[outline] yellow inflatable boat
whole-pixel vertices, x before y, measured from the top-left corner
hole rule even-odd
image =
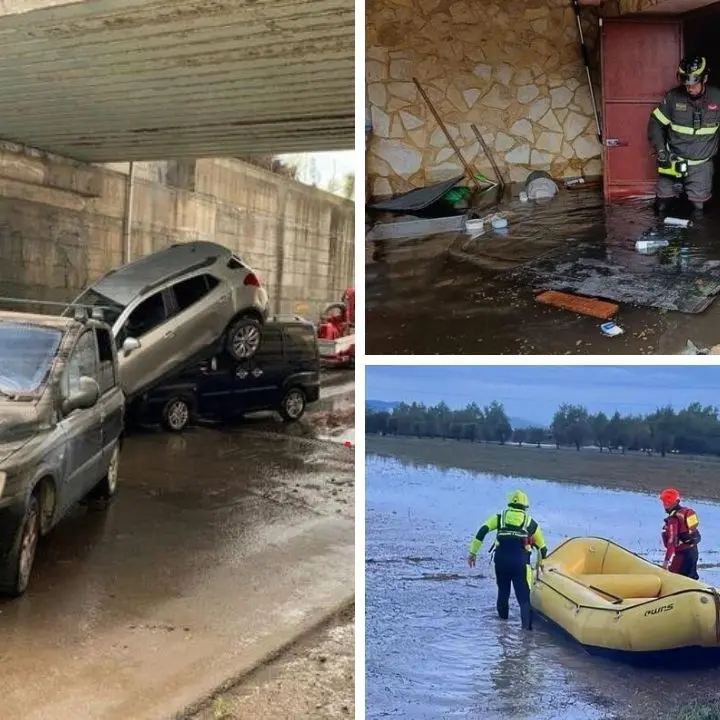
[[[720,663],[720,593],[714,588],[697,581],[666,571],[609,540],[598,538],[573,538],[564,542],[548,555],[532,586],[531,601],[534,612],[576,640],[588,651],[639,664],[659,664],[683,667],[698,664]]]

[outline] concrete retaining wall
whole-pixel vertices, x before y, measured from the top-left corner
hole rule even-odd
[[[237,251],[257,271],[269,290],[273,312],[301,312],[313,318],[325,303],[336,300],[354,278],[354,203],[238,161],[209,159],[194,161],[136,164],[132,203],[130,256],[132,260],[174,242],[202,239],[218,241]],[[128,167],[125,163],[106,166],[87,165],[6,143],[0,143],[0,295],[66,302],[109,269],[125,261],[124,224]]]

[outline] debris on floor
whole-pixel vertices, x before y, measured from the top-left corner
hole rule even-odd
[[[668,247],[669,243],[667,240],[661,239],[641,239],[636,241],[635,247],[638,252],[645,253],[650,253],[663,248]]]
[[[610,321],[611,322],[604,323],[600,326],[601,332],[605,335],[609,337],[614,337],[619,335],[624,334],[625,330],[614,322]]]
[[[537,295],[535,299],[538,302],[592,317],[607,320],[612,317],[618,312],[619,308],[617,304],[604,301],[593,298],[580,296],[552,290],[548,290]]]
[[[442,198],[463,180],[465,174],[461,174],[451,179],[421,188],[417,188],[387,200],[377,202],[371,205],[369,209],[393,212],[408,213],[425,209]]]
[[[702,348],[696,345],[692,340],[688,340],[686,345],[684,349],[678,354],[683,355],[706,355],[710,354],[710,348]]]
[[[397,222],[381,223],[376,224],[367,235],[367,241],[373,241],[385,239],[393,239],[423,237],[428,237],[443,233],[463,233],[465,222],[463,214],[453,216],[437,218],[418,218],[410,216],[406,219],[398,220]]]
[[[535,200],[551,198],[555,196],[558,192],[559,188],[548,173],[544,171],[533,171],[528,177],[526,181],[524,190],[527,196],[531,200]]]
[[[691,220],[685,218],[681,218],[666,216],[663,221],[665,225],[678,227],[687,228],[692,224]]]
[[[720,292],[720,261],[705,259],[685,246],[680,247],[672,244],[666,248],[660,248],[657,253],[637,252],[632,253],[644,259],[636,263],[621,247],[603,257],[593,257],[583,246],[567,247],[551,256],[542,257],[523,266],[516,274],[520,283],[526,275],[534,276],[529,280],[536,289],[552,289],[589,297],[600,297],[613,302],[692,314],[700,313],[710,306]]]

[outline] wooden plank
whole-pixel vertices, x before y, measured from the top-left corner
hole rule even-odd
[[[575,295],[552,290],[548,290],[536,296],[536,301],[549,305],[585,315],[607,320],[616,314],[619,309],[619,305],[612,303],[592,298]]]

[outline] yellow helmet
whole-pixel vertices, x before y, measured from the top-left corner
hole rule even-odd
[[[518,490],[513,490],[508,496],[507,501],[508,505],[515,505],[520,506],[525,509],[529,508],[529,499],[526,493],[522,491]]]

